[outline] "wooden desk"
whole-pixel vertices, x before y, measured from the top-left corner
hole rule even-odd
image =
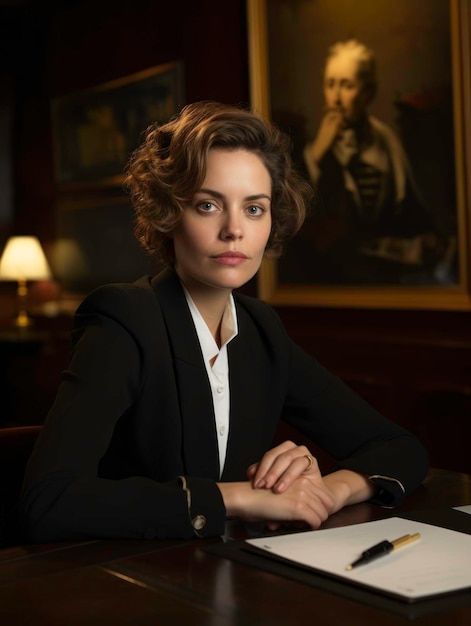
[[[222,542],[218,538],[204,541],[93,541],[16,547],[0,551],[0,623],[9,626],[33,624],[37,626],[54,624],[59,626],[121,624],[153,625],[179,624],[220,626],[283,625],[314,623],[318,626],[359,625],[365,624],[391,626],[410,624],[410,616],[398,614],[383,607],[371,606],[350,593],[349,597],[210,554],[204,548]],[[433,469],[422,486],[409,498],[401,509],[392,511],[365,504],[352,506],[331,517],[324,526],[331,527],[370,520],[413,511],[446,508],[471,503],[471,476]],[[471,594],[467,594],[459,603],[450,603],[436,613],[415,617],[414,624],[430,626],[468,626],[471,622]],[[227,538],[238,539],[246,537],[247,530],[238,522],[227,522]]]

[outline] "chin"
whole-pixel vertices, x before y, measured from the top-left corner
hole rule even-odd
[[[235,290],[233,289],[238,289],[247,283],[250,279],[245,279],[247,280],[234,280],[221,282],[218,286],[221,288],[226,289]]]
[[[227,288],[236,289],[241,287],[253,278],[257,272],[257,270],[253,271],[248,271],[248,268],[246,268],[241,272],[234,272],[230,273],[225,276],[221,276],[219,282]]]

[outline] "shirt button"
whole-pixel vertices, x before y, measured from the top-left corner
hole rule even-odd
[[[219,433],[222,437],[224,435],[226,430],[224,425],[223,425],[219,427]]]
[[[224,386],[220,385],[218,385],[216,389],[216,390],[218,394],[222,394],[224,391]]]

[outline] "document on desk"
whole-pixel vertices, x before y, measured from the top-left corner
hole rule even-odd
[[[471,515],[471,505],[466,505],[462,506],[454,507],[454,509]]]
[[[471,535],[466,534],[419,522],[394,517],[386,519],[337,528],[288,534],[247,540],[249,549],[255,549],[258,554],[264,554],[320,573],[324,573],[349,583],[377,590],[409,602],[428,597],[471,587]],[[377,543],[420,532],[420,539],[398,550],[348,571],[346,567],[360,557],[361,553]]]

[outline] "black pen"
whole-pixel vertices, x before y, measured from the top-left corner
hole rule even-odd
[[[355,561],[346,567],[348,571],[360,565],[366,564],[372,560],[388,554],[393,551],[421,538],[419,532],[411,535],[409,534],[392,541],[385,540],[366,550],[361,554],[360,558]]]

